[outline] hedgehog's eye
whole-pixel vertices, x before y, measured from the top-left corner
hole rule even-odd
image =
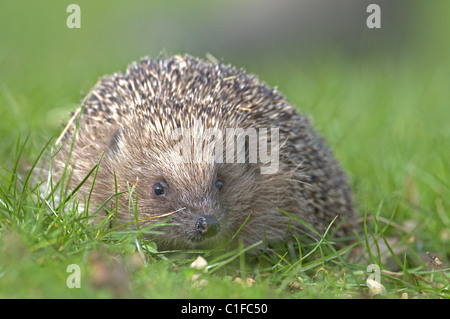
[[[223,188],[223,183],[219,178],[216,182],[216,186],[219,191],[221,191]]]
[[[166,187],[161,183],[156,183],[153,187],[153,194],[158,197],[163,196],[166,194]]]

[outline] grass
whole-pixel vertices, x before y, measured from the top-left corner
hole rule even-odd
[[[86,213],[77,214],[78,206],[62,185],[50,191],[46,202],[41,199],[40,189],[34,182],[42,162],[61,130],[59,123],[68,119],[68,111],[74,111],[80,98],[80,90],[88,91],[100,75],[124,69],[127,63],[149,52],[142,50],[125,52],[110,42],[105,50],[95,46],[94,37],[88,37],[89,27],[95,25],[93,15],[85,15],[84,26],[78,33],[58,28],[57,11],[65,12],[65,4],[41,11],[54,12],[45,24],[33,8],[23,14],[31,23],[22,26],[10,20],[0,19],[0,29],[9,31],[10,36],[1,38],[5,51],[0,54],[0,196],[0,297],[17,298],[108,298],[112,297],[161,298],[414,298],[450,298],[450,183],[449,77],[450,65],[446,35],[439,32],[446,25],[445,9],[430,15],[432,23],[424,22],[415,34],[422,46],[409,47],[398,53],[369,52],[351,57],[335,48],[288,56],[275,62],[269,57],[226,60],[256,73],[271,86],[277,86],[299,109],[313,117],[315,127],[324,135],[348,174],[357,201],[359,222],[351,243],[338,248],[332,233],[317,234],[318,240],[297,237],[275,249],[255,255],[248,254],[242,245],[230,250],[163,252],[141,235],[158,229],[100,227],[90,223]],[[387,294],[372,296],[366,280],[373,275],[367,267],[374,264],[380,266],[380,280]],[[81,270],[81,288],[69,289],[67,266],[78,264]],[[208,272],[189,267],[199,254],[206,259]],[[80,41],[93,48],[87,56],[81,48]],[[130,184],[129,197],[134,200],[136,193]],[[11,2],[11,12],[23,12]],[[32,26],[40,30],[39,35],[33,36]],[[56,197],[65,199],[55,206]],[[47,183],[46,176],[41,176],[42,183]],[[131,203],[130,214],[136,213]]]

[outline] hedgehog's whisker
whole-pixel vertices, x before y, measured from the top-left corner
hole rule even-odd
[[[176,210],[168,213],[156,216],[147,217],[147,218],[138,219],[139,222],[154,219],[161,218],[169,216],[182,210],[186,209],[186,207],[182,207],[182,208]],[[131,222],[136,222],[135,220]]]

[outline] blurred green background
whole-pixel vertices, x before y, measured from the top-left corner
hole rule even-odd
[[[1,1],[0,8],[0,166],[9,169],[19,133],[31,132],[31,142],[28,148],[30,158],[53,136],[57,136],[69,114],[101,76],[124,70],[129,63],[147,55],[186,53],[202,57],[209,53],[219,59],[256,74],[271,86],[277,86],[295,106],[314,117],[314,123],[333,147],[350,177],[361,210],[374,209],[382,202],[387,215],[397,206],[399,197],[408,199],[397,213],[398,218],[425,220],[429,236],[440,236],[439,242],[448,241],[449,180],[450,128],[450,86],[449,1],[363,1],[359,0],[205,1],[61,1]],[[381,29],[370,29],[366,27],[367,5],[375,2],[381,6]],[[74,2],[81,7],[81,29],[70,29],[66,26],[67,6]],[[410,205],[418,205],[435,212],[437,217],[430,218],[411,214]]]
[[[70,109],[80,99],[80,92],[87,92],[101,75],[123,70],[132,61],[147,55],[186,53],[203,57],[209,52],[216,57],[260,75],[262,79],[288,93],[304,90],[305,86],[315,87],[320,84],[306,78],[318,72],[334,72],[325,64],[341,65],[343,73],[351,72],[358,67],[362,73],[368,64],[375,64],[380,72],[399,63],[410,63],[410,68],[436,69],[449,66],[448,14],[450,7],[447,1],[366,1],[356,0],[332,1],[328,0],[236,1],[75,1],[81,7],[81,29],[70,29],[66,26],[67,6],[74,1],[20,1],[3,1],[0,5],[0,49],[1,117],[9,122],[6,128],[48,130],[60,120],[61,110]],[[382,14],[382,29],[368,29],[365,23],[367,16],[366,7],[371,2],[380,3]],[[301,107],[314,107],[296,95],[288,97]],[[8,133],[2,128],[1,135]],[[323,90],[323,94],[333,93]],[[427,84],[425,77],[422,85]]]
[[[448,14],[450,7],[447,1],[368,1],[354,0],[332,1],[328,0],[236,1],[68,1],[1,1],[0,8],[0,51],[1,117],[9,122],[1,131],[2,137],[12,129],[47,131],[55,126],[67,109],[73,109],[73,104],[78,102],[81,92],[87,92],[101,75],[124,70],[130,62],[146,55],[155,56],[161,52],[168,54],[188,53],[202,57],[208,52],[220,59],[257,74],[271,85],[276,85],[299,107],[314,108],[313,101],[303,101],[304,96],[295,93],[311,89],[322,89],[322,94],[335,94],[320,87],[321,83],[315,83],[316,73],[331,72],[340,67],[343,78],[358,67],[361,73],[368,64],[376,64],[379,71],[390,72],[389,68],[400,63],[409,63],[409,67],[433,71],[449,65]],[[382,13],[382,29],[368,29],[366,25],[366,6],[372,2],[380,4]],[[67,6],[74,2],[81,7],[81,29],[70,29],[66,26]],[[427,85],[429,79],[423,78],[422,85]],[[327,70],[327,63],[333,64]]]

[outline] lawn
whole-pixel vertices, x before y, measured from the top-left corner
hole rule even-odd
[[[279,89],[300,111],[310,115],[315,126],[328,141],[347,173],[355,195],[359,220],[350,244],[337,250],[332,237],[325,235],[318,242],[305,238],[256,255],[247,254],[247,246],[229,250],[163,252],[134,230],[108,229],[94,225],[68,201],[63,219],[63,207],[56,208],[41,199],[34,181],[71,111],[75,110],[83,93],[87,93],[101,75],[124,70],[131,61],[166,50],[171,54],[185,51],[203,56],[208,50],[199,52],[184,43],[178,47],[170,47],[161,39],[152,47],[140,46],[121,31],[122,20],[114,20],[118,12],[130,17],[140,11],[113,1],[108,7],[78,1],[84,13],[80,31],[65,28],[67,2],[22,2],[0,4],[0,263],[0,297],[7,298],[317,298],[450,298],[450,62],[450,48],[445,30],[449,30],[450,24],[444,14],[450,7],[445,2],[436,2],[434,6],[417,8],[421,13],[414,16],[414,28],[397,48],[396,43],[383,46],[383,40],[376,40],[379,46],[362,45],[365,49],[346,50],[338,46],[319,44],[298,55],[288,50],[264,55],[213,53],[225,61],[258,74],[260,79]],[[192,263],[201,255],[208,264],[201,269],[193,268]],[[75,281],[76,270],[69,265],[79,265],[80,281]],[[159,3],[154,10],[165,10],[164,4]],[[195,1],[193,12],[203,7]],[[373,278],[383,285],[373,288]],[[372,35],[368,29],[364,32],[371,39]],[[178,7],[175,14],[183,14]],[[113,33],[119,40],[112,40]]]

